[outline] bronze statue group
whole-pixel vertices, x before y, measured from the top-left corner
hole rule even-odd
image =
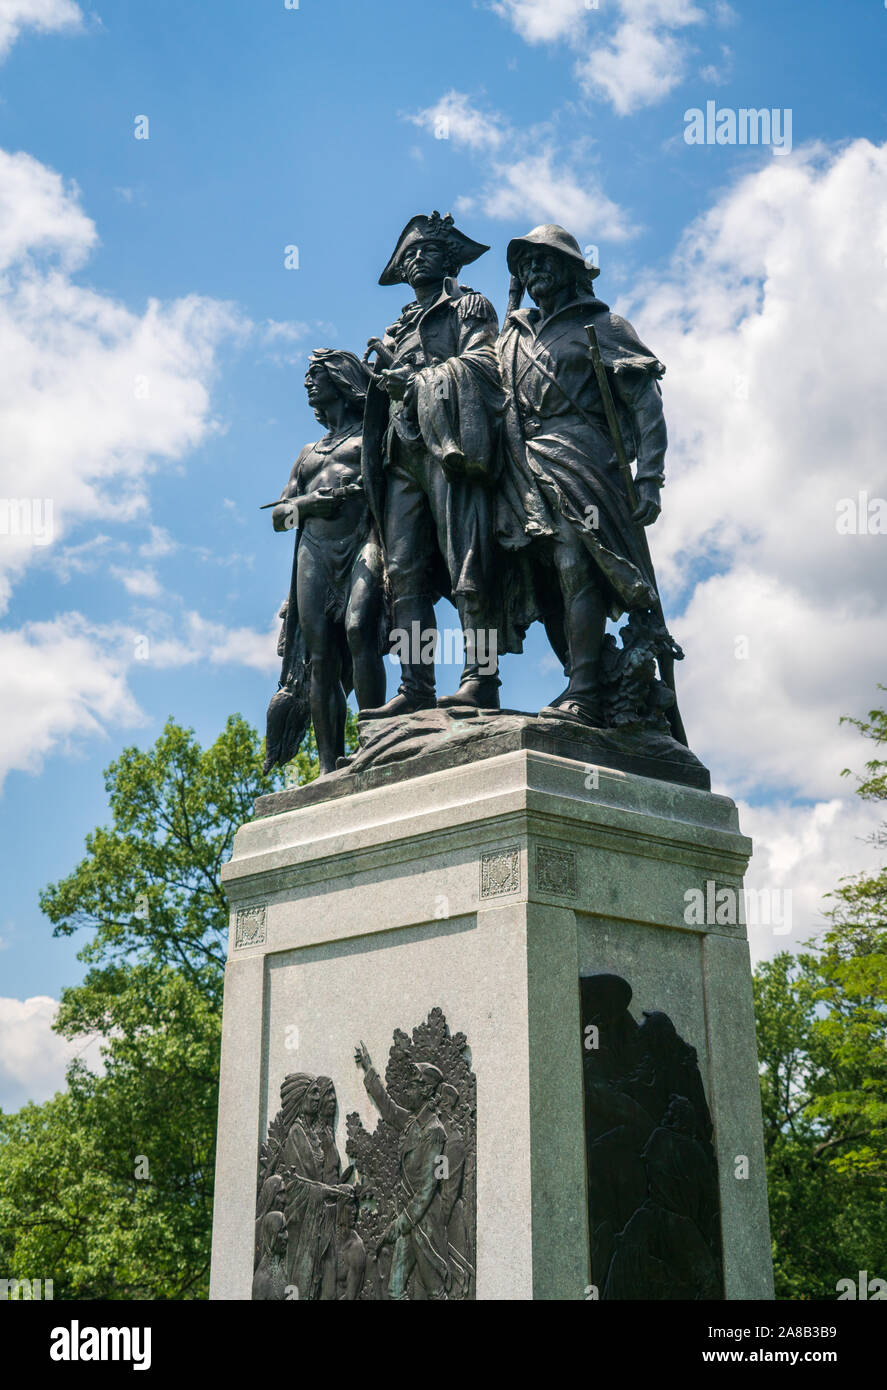
[[[380,337],[371,338],[362,360],[348,350],[312,352],[305,381],[310,405],[328,433],[302,450],[272,516],[275,531],[296,531],[292,583],[282,616],[280,687],[268,710],[267,768],[290,761],[313,722],[321,773],[332,773],[344,757],[347,696],[353,691],[361,721],[397,718],[440,707],[462,714],[500,708],[498,654],[520,651],[529,625],[540,620],[568,679],[567,687],[539,713],[596,729],[615,723],[607,670],[614,643],[604,624],[628,614],[622,646],[645,676],[640,709],[685,743],[670,675],[679,652],[665,628],[644,529],[658,517],[667,439],[659,381],[665,369],[625,320],[611,313],[592,287],[598,271],[564,227],[543,224],[507,245],[512,292],[501,333],[493,304],[457,280],[461,270],[489,250],[436,212],[413,217],[400,235],[379,284],[408,283],[415,297]],[[462,628],[465,661],[457,692],[436,698],[434,604],[444,595],[456,606]],[[387,704],[383,658],[390,651],[400,658],[402,680]]]

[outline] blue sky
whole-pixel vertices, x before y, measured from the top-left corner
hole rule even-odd
[[[650,537],[674,631],[688,650],[680,685],[689,737],[721,789],[738,798],[757,845],[753,882],[793,891],[796,941],[817,922],[816,903],[838,875],[872,863],[863,839],[872,822],[838,774],[864,752],[837,719],[874,704],[883,669],[884,538],[879,533],[838,536],[833,516],[843,496],[887,497],[883,452],[887,221],[884,82],[887,10],[876,2],[707,4],[706,0],[523,0],[361,4],[354,0],[222,0],[212,5],[100,3],[94,12],[69,0],[0,0],[0,338],[6,363],[0,394],[1,495],[53,499],[54,535],[44,546],[0,538],[2,700],[0,834],[6,869],[0,919],[0,1039],[12,1056],[0,1105],[58,1084],[61,1054],[45,1029],[53,998],[81,975],[76,941],[54,941],[36,905],[39,888],[75,866],[87,832],[106,817],[102,770],[126,742],[151,743],[169,713],[210,741],[233,710],[260,724],[275,681],[275,613],[286,588],[291,553],[257,506],[278,494],[299,447],[318,433],[301,384],[312,346],[356,348],[394,319],[407,295],[375,283],[403,223],[417,211],[452,210],[465,231],[493,247],[465,276],[504,309],[506,240],[544,219],[561,221],[601,258],[600,295],[627,315],[669,368],[663,388],[671,438],[664,515]],[[793,148],[687,145],[684,113],[711,100],[721,107],[791,110]],[[504,703],[535,710],[561,687],[540,631],[505,666]],[[300,268],[285,269],[285,247],[296,245]],[[136,117],[148,116],[149,139],[135,139]],[[786,941],[753,942],[762,956]]]

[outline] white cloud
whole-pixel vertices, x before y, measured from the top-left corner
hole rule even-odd
[[[179,460],[218,427],[211,414],[209,389],[221,343],[245,336],[252,327],[229,305],[191,295],[165,304],[152,299],[140,314],[75,279],[97,239],[95,227],[80,206],[78,189],[30,156],[0,151],[0,355],[5,366],[0,381],[0,612],[7,606],[14,584],[30,564],[48,562],[62,580],[118,557],[127,548],[98,532],[84,541],[68,539],[81,523],[108,520],[145,520],[147,479],[161,464]],[[109,727],[141,723],[143,717],[126,683],[137,636],[122,624],[93,625],[74,612],[0,632],[0,782],[11,769],[38,771],[48,752],[75,747],[81,738],[103,736]],[[112,572],[127,593],[142,599],[156,599],[162,590],[152,567],[120,563]],[[260,637],[217,629],[215,639],[234,661],[257,666]],[[151,527],[141,555],[148,560],[167,554],[175,544],[162,528]],[[278,325],[277,337],[293,337],[295,325]]]
[[[43,32],[79,28],[83,21],[83,14],[79,6],[71,0],[0,0],[0,59],[6,56],[22,29],[31,27]]]
[[[71,271],[81,265],[98,240],[95,226],[79,206],[79,191],[73,182],[66,186],[61,176],[26,153],[13,154],[0,150],[0,273],[5,277],[15,264],[40,253],[54,253],[64,269]],[[4,292],[9,288],[4,280]]]
[[[59,751],[75,753],[85,738],[107,739],[110,729],[144,726],[147,721],[128,685],[134,670],[160,669],[207,664],[227,669],[244,666],[271,678],[280,668],[276,648],[280,623],[275,615],[264,632],[245,627],[229,628],[189,610],[173,621],[167,613],[146,611],[140,617],[140,630],[128,623],[90,624],[81,614],[69,613],[48,622],[32,622],[15,631],[0,631],[0,669],[4,674],[0,687],[0,788],[10,770],[40,773],[46,756]]]
[[[123,586],[128,593],[133,596],[152,599],[159,598],[163,591],[155,573],[151,568],[128,570],[118,566],[111,566],[111,573]]]
[[[309,331],[310,325],[302,321],[278,321],[269,318],[263,325],[263,334],[269,342],[279,341],[294,342],[301,341]]]
[[[841,715],[870,707],[883,674],[884,620],[881,613],[856,611],[852,600],[823,601],[755,565],[757,547],[747,559],[738,558],[728,573],[698,584],[686,611],[671,624],[688,655],[677,671],[681,702],[693,747],[735,794],[763,796],[781,793],[807,798],[829,798],[841,789],[841,768],[862,762],[865,751],[856,732],[838,722]]]
[[[125,672],[133,650],[122,632],[90,626],[79,614],[69,614],[50,622],[28,623],[16,631],[0,631],[0,667],[4,674],[0,687],[0,784],[11,769],[39,773],[45,756],[59,746],[70,748],[81,736],[102,736],[109,725],[141,723],[140,712],[126,684]]]
[[[6,606],[14,584],[30,564],[48,561],[62,580],[115,560],[110,572],[129,596],[151,600],[163,592],[153,567],[123,562],[127,547],[96,530],[96,521],[146,519],[146,480],[161,464],[178,460],[215,430],[208,393],[220,344],[251,329],[232,306],[191,296],[163,304],[153,299],[140,314],[77,282],[75,276],[97,241],[95,226],[80,207],[78,190],[29,155],[0,152],[0,351],[4,364],[0,394],[0,608]],[[49,752],[74,749],[82,738],[105,736],[110,727],[138,725],[144,719],[127,683],[139,636],[122,623],[92,625],[75,612],[0,632],[0,782],[12,768],[36,773]],[[199,618],[187,618],[183,660],[193,647],[226,655],[227,661],[273,671],[275,642],[262,663],[262,637],[247,630],[198,632]],[[163,529],[149,524],[141,558],[150,561],[168,554],[176,544]],[[269,336],[291,342],[300,330],[296,324],[273,324]],[[86,540],[68,538],[86,521],[94,531]]]
[[[829,905],[827,897],[845,876],[877,871],[878,857],[866,838],[876,826],[871,808],[834,798],[811,805],[794,805],[782,802],[762,807],[739,802],[742,829],[756,844],[745,886],[758,894],[758,900],[771,904],[772,923],[749,924],[748,933],[753,962],[770,958],[783,949],[801,949],[828,925],[824,914]],[[785,911],[786,893],[790,893],[790,914],[787,921]]]
[[[208,390],[220,342],[247,330],[233,306],[191,295],[165,304],[152,299],[141,315],[108,297],[78,284],[72,275],[96,242],[95,228],[79,206],[77,190],[30,156],[0,152],[0,353],[5,364],[0,385],[0,498],[50,500],[54,540],[64,537],[77,522],[106,518],[129,519],[145,513],[145,480],[161,461],[177,460],[214,430]],[[47,548],[8,527],[0,537],[0,612],[6,605],[13,582]]]
[[[205,663],[221,666],[241,665],[270,676],[279,670],[280,660],[277,651],[280,623],[276,614],[265,632],[243,627],[233,629],[205,619],[192,610],[184,615],[181,635],[163,635],[151,640],[150,659],[152,665],[160,668]]]
[[[579,62],[576,70],[582,87],[588,92],[604,96],[619,115],[626,115],[662,99],[682,81],[685,73],[685,59],[683,46],[676,37],[667,31],[627,21],[618,27],[609,41],[587,59]]]
[[[0,996],[0,1108],[9,1114],[30,1101],[42,1103],[64,1087],[66,1067],[75,1056],[80,1057],[93,1072],[102,1071],[99,1034],[91,1038],[68,1041],[54,1032],[51,1025],[58,1011],[58,1001],[46,996],[35,996],[24,1000]]]
[[[583,26],[588,13],[587,0],[493,0],[492,8],[509,22],[521,37],[530,43],[547,42],[567,37],[576,32],[577,27]]]
[[[468,146],[472,150],[489,151],[498,149],[509,137],[509,128],[503,117],[495,112],[483,112],[472,104],[467,94],[451,89],[433,105],[418,112],[405,115],[406,119],[440,140],[452,139],[455,144]]]
[[[477,199],[487,216],[503,220],[521,219],[521,223],[557,222],[579,232],[580,243],[584,234],[593,239],[625,240],[637,231],[625,211],[604,194],[597,178],[591,175],[581,176],[565,164],[559,163],[549,149],[535,155],[494,166],[494,178]]]
[[[884,680],[884,614],[887,609],[887,534],[841,534],[836,523],[841,498],[887,498],[887,397],[882,382],[887,353],[887,148],[860,140],[837,150],[812,149],[767,164],[735,183],[687,233],[664,274],[641,282],[630,302],[618,305],[669,368],[662,387],[670,435],[663,517],[650,534],[660,578],[686,598],[683,614],[673,602],[671,626],[688,657],[677,669],[680,699],[692,746],[710,764],[721,789],[752,801],[744,822],[759,837],[753,875],[790,877],[799,936],[816,926],[818,898],[845,872],[874,862],[859,838],[875,827],[876,813],[858,803],[840,770],[861,767],[869,751],[854,730],[838,725],[842,713],[860,714],[878,701],[877,683]]]
[[[529,43],[564,41],[579,54],[574,72],[585,92],[606,99],[622,116],[661,100],[683,80],[691,47],[685,37],[686,30],[706,23],[710,16],[721,24],[731,22],[734,14],[726,4],[702,5],[690,0],[616,0],[613,4],[592,5],[583,0],[494,0],[492,7]]]
[[[430,133],[482,157],[483,183],[475,193],[457,198],[454,205],[457,212],[464,213],[479,207],[488,217],[509,221],[518,219],[523,223],[554,221],[565,224],[597,246],[598,239],[625,240],[636,232],[627,213],[604,193],[596,173],[574,169],[566,156],[554,154],[554,142],[540,129],[519,130],[510,126],[499,112],[483,111],[473,105],[467,95],[451,89],[433,105],[404,117]],[[498,151],[507,151],[507,157],[499,157]]]

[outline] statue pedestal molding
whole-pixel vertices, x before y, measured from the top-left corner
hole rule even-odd
[[[688,1288],[718,1242],[695,1186],[709,1171],[720,1203],[719,1289],[728,1300],[772,1298],[772,1275],[749,958],[742,912],[711,921],[713,903],[742,902],[742,878],[751,850],[729,798],[524,747],[424,773],[418,758],[398,781],[324,801],[317,782],[308,803],[293,806],[293,792],[261,799],[261,816],[241,827],[223,876],[232,911],[225,993],[211,1298],[250,1299],[256,1246],[256,1192],[260,1149],[280,1104],[280,1083],[293,1072],[333,1078],[339,1106],[336,1135],[342,1169],[353,1160],[346,1131],[373,1132],[380,1118],[353,1055],[363,1041],[383,1081],[395,1030],[408,1034],[440,1009],[466,1060],[455,1090],[467,1149],[461,1195],[463,1228],[477,1227],[457,1240],[469,1275],[444,1282],[453,1297],[578,1300],[627,1296],[653,1267]],[[671,1098],[694,1091],[690,1047],[699,1055],[697,1106],[710,1112],[718,1175],[691,1134],[693,1094],[663,1115]],[[371,1238],[363,1296],[383,1296],[389,1265],[374,1259]],[[615,1023],[616,976],[630,986],[631,1002]],[[476,1078],[476,1134],[466,1118],[468,1077]],[[448,1070],[420,1035],[413,1057]],[[370,1238],[375,1194],[356,1228]],[[693,1223],[696,1254],[681,1242]],[[593,1270],[588,1196],[598,1265]],[[636,1205],[630,1237],[620,1229]],[[392,1174],[399,1160],[396,1146],[386,1160]],[[434,1297],[411,1284],[408,1297]],[[644,1011],[659,1011],[639,1031]]]

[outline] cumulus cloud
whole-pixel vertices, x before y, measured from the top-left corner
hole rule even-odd
[[[233,306],[192,295],[164,304],[153,299],[139,315],[105,295],[79,285],[73,275],[96,242],[95,226],[82,210],[77,189],[31,156],[0,151],[0,353],[5,364],[0,386],[0,498],[25,499],[51,510],[53,542],[84,520],[134,517],[145,510],[145,479],[163,462],[177,459],[204,439],[215,426],[210,411],[209,387],[219,343],[247,329]],[[43,538],[37,534],[36,515],[16,514],[12,524],[0,517],[0,611],[6,606],[14,580],[42,553]]]
[[[753,839],[755,847],[745,885],[765,910],[747,926],[753,961],[769,959],[782,950],[804,949],[827,925],[828,896],[844,877],[876,870],[878,859],[868,837],[873,830],[871,810],[860,803],[852,804],[837,796],[812,804],[793,804],[784,800],[761,806],[738,801],[742,830]]]
[[[483,111],[473,104],[466,93],[451,88],[431,106],[414,113],[407,113],[405,119],[441,140],[452,140],[458,146],[466,146],[471,150],[487,152],[498,150],[509,137],[509,125],[498,112]]]
[[[887,536],[875,529],[874,499],[887,499],[887,403],[881,375],[887,349],[887,147],[859,140],[839,149],[813,148],[770,163],[738,181],[688,231],[663,275],[640,282],[630,300],[618,305],[669,368],[662,384],[670,435],[663,517],[650,534],[657,571],[671,595],[672,628],[688,654],[677,670],[680,698],[692,746],[713,769],[721,788],[752,803],[747,822],[759,833],[758,861],[794,890],[799,932],[813,925],[814,903],[848,865],[863,867],[861,837],[874,826],[874,812],[856,804],[839,772],[862,764],[868,752],[855,732],[839,725],[840,714],[862,712],[878,701],[877,683],[884,680],[884,613],[887,608]],[[849,509],[850,530],[839,522]]]
[[[44,32],[79,28],[83,21],[83,14],[79,6],[71,0],[0,0],[0,59],[4,58],[23,29],[31,28]]]
[[[79,614],[68,614],[50,622],[29,622],[16,631],[0,631],[0,668],[4,673],[0,688],[0,786],[9,770],[40,772],[45,755],[59,747],[71,747],[83,736],[104,736],[108,726],[137,724],[142,717],[126,683],[126,668],[132,656],[132,644],[127,645],[124,633],[90,624]]]
[[[479,198],[480,205],[488,216],[503,220],[521,219],[532,222],[560,222],[570,227],[587,229],[589,235],[618,241],[630,238],[636,230],[625,211],[604,193],[597,178],[593,176],[581,177],[567,165],[558,162],[549,148],[538,154],[497,166],[496,179]]]
[[[433,105],[404,117],[436,138],[450,140],[454,145],[482,158],[483,181],[477,193],[462,195],[455,203],[457,212],[479,208],[489,217],[503,220],[558,221],[580,230],[587,229],[587,235],[616,241],[628,238],[637,231],[626,211],[606,195],[596,174],[584,167],[581,172],[573,167],[568,156],[554,151],[556,143],[549,132],[539,129],[520,130],[511,126],[499,112],[480,110],[466,94],[451,89]]]
[[[66,1067],[74,1057],[80,1057],[92,1071],[101,1071],[100,1037],[68,1041],[51,1030],[59,1005],[57,1001],[47,996],[35,996],[24,1000],[0,996],[0,1109],[11,1113],[30,1101],[40,1104],[64,1087]]]
[[[587,0],[494,0],[492,8],[510,23],[520,36],[530,43],[548,42],[568,37],[582,24],[588,13]]]
[[[265,675],[272,675],[279,667],[280,659],[276,652],[281,620],[275,615],[266,631],[262,632],[248,627],[230,628],[206,619],[196,612],[191,611],[184,614],[174,633],[160,629],[156,638],[150,637],[150,663],[158,668],[175,667],[208,663],[224,667],[241,665]]]
[[[730,23],[734,14],[726,4],[698,4],[691,0],[619,0],[605,6],[590,5],[584,0],[495,0],[492,6],[528,44],[566,42],[577,54],[575,74],[584,92],[607,100],[618,114],[625,115],[661,100],[684,79],[692,47],[686,32],[714,18],[718,23]]]
[[[97,624],[74,612],[49,621],[27,623],[17,630],[0,631],[0,667],[5,675],[0,685],[0,788],[10,770],[39,774],[48,755],[58,751],[75,752],[86,738],[107,739],[112,729],[144,726],[146,720],[129,686],[133,671],[148,666],[158,670],[204,664],[229,669],[238,665],[271,677],[280,666],[276,650],[280,623],[275,616],[264,631],[215,623],[190,610],[175,618],[166,612],[148,610],[141,615],[141,629],[124,622]]]
[[[627,115],[640,108],[661,100],[682,81],[685,73],[685,49],[679,39],[666,28],[628,20],[618,26],[611,38],[589,57],[578,63],[576,72],[585,91],[606,97],[618,114]]]
[[[28,566],[47,562],[61,581],[107,564],[124,593],[141,600],[157,600],[163,589],[151,563],[133,564],[131,550],[96,529],[101,521],[144,521],[149,510],[146,489],[152,472],[185,456],[217,428],[209,395],[221,344],[245,337],[252,327],[233,306],[191,295],[165,304],[153,299],[138,313],[76,279],[97,241],[96,227],[82,209],[78,189],[31,156],[0,151],[0,352],[5,366],[0,383],[0,612]],[[138,635],[123,623],[92,624],[76,612],[0,631],[0,782],[11,769],[38,772],[48,752],[75,748],[82,738],[105,736],[110,728],[140,724],[142,715],[128,685],[130,667],[145,656],[136,646]],[[179,665],[194,651],[266,671],[274,670],[276,637],[207,623],[192,614],[179,617]],[[151,523],[140,557],[150,563],[176,547],[168,533]],[[276,322],[257,330],[258,341],[294,341],[301,326]],[[76,532],[88,522],[93,532],[83,541]]]

